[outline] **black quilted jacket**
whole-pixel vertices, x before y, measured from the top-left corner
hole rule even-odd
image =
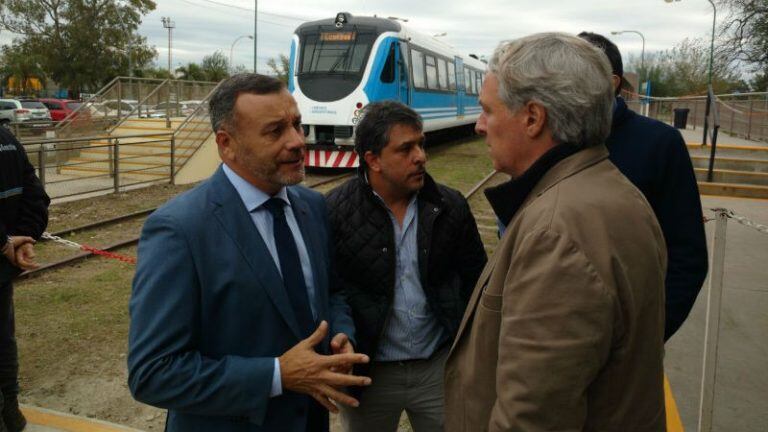
[[[382,201],[376,197],[362,174],[329,192],[327,198],[334,241],[340,289],[344,290],[353,314],[356,330],[357,352],[374,355],[393,301],[395,281],[395,243],[392,222]],[[473,288],[487,260],[474,218],[466,201],[459,192],[437,183],[427,175],[424,186],[418,196],[418,224],[417,237],[421,283],[432,311],[451,337],[455,336]]]

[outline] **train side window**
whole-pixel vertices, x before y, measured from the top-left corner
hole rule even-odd
[[[395,78],[395,67],[396,63],[395,58],[395,44],[393,43],[390,47],[389,53],[386,61],[383,67],[380,78],[383,83],[390,83],[394,82]]]
[[[427,85],[429,89],[439,89],[438,77],[437,72],[435,57],[427,54],[426,59],[426,69]]]
[[[425,83],[424,60],[424,55],[422,52],[411,49],[411,58],[413,78],[413,83],[414,87],[422,88],[426,87]]]
[[[455,64],[452,61],[447,63],[448,69],[448,86],[449,90],[456,90]]]
[[[465,92],[466,94],[470,94],[472,93],[471,82],[471,70],[466,67],[464,69],[464,78]]]
[[[449,88],[448,84],[447,67],[446,62],[443,58],[438,58],[437,61],[438,69],[439,83],[441,90],[446,90]]]
[[[481,73],[477,73],[476,86],[477,90],[481,89],[483,80],[483,74]]]
[[[478,79],[477,80],[478,75],[477,71],[472,70],[472,93],[474,94],[478,94],[478,89],[477,85]]]

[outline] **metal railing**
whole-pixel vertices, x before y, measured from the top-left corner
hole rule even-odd
[[[115,80],[83,104],[64,121],[51,126],[34,128],[32,124],[12,124],[11,129],[22,142],[43,184],[52,198],[63,198],[109,191],[118,192],[127,187],[162,182],[174,183],[176,174],[212,134],[207,103],[211,95],[220,83],[178,80],[157,80],[137,78],[114,79]],[[124,134],[124,130],[117,131],[128,119],[165,118],[167,128],[171,127],[171,117],[187,116],[175,130],[141,134]],[[104,112],[102,116],[91,115],[98,103],[103,105],[111,101],[116,103],[114,112]],[[182,101],[191,102],[182,109]],[[126,109],[122,109],[123,102],[127,103]],[[160,110],[149,109],[160,106]]]
[[[768,142],[768,92],[757,92],[753,93],[723,94],[714,96],[714,104],[721,115],[720,130],[730,135],[750,140]],[[706,115],[707,95],[669,98],[652,97],[647,110],[648,116],[669,123],[673,123],[674,109],[679,108],[689,108],[688,127],[694,129],[703,126]],[[634,94],[624,94],[628,104],[633,110],[640,112],[640,102]]]
[[[129,118],[165,118],[167,127],[170,127],[170,117],[185,117],[192,109],[183,110],[180,103],[184,101],[197,101],[207,96],[217,83],[204,81],[175,80],[125,77],[117,77],[85,102],[57,125],[54,130],[57,137],[64,138],[79,136],[92,136],[112,131]]]
[[[221,83],[217,84],[201,102],[194,112],[185,119],[174,132],[174,149],[182,160],[187,160],[192,157],[195,153],[213,132],[210,122],[210,115],[208,107],[208,102],[211,96]],[[173,167],[174,176],[181,167],[181,164]]]
[[[708,91],[704,122],[704,128],[702,141],[702,145],[706,145],[709,129],[709,123],[712,122],[711,137],[711,147],[707,178],[707,182],[712,182],[716,151],[718,134],[720,126],[720,121],[719,110],[717,104],[717,99],[713,92],[712,87],[708,86]]]
[[[186,161],[187,157],[177,155],[174,133],[161,133],[129,135],[116,137],[105,135],[62,139],[26,141],[24,147],[45,189],[52,198],[63,198],[103,192],[119,192],[126,188],[157,183],[173,183],[175,175],[174,168]]]

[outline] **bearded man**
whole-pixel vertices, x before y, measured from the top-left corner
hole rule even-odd
[[[346,301],[335,291],[325,202],[321,194],[296,185],[304,179],[304,139],[298,107],[281,80],[257,74],[241,74],[224,81],[210,100],[210,116],[222,165],[209,180],[164,205],[147,220],[142,233],[130,307],[131,319],[128,363],[130,388],[136,400],[168,410],[166,431],[328,431],[328,411],[338,411],[335,403],[356,406],[358,402],[337,388],[350,385],[369,385],[370,379],[349,374],[352,365],[369,361],[366,355],[353,353],[354,328]]]

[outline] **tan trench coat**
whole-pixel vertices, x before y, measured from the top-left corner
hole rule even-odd
[[[544,175],[511,221],[499,245],[477,283],[446,366],[446,431],[664,431],[665,425],[663,382],[664,278],[666,263],[665,242],[652,210],[640,192],[610,162],[604,146],[585,149],[559,162]]]

